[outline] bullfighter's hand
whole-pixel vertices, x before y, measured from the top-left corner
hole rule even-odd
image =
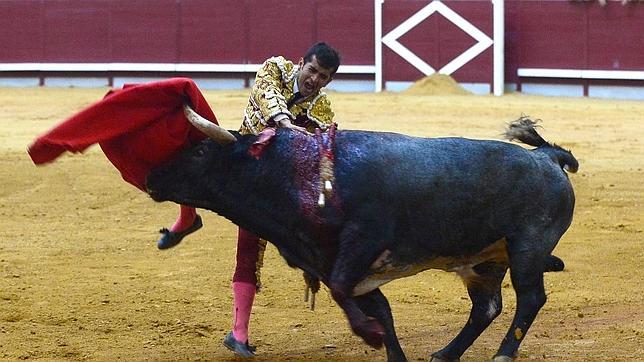
[[[274,120],[279,127],[284,128],[289,128],[303,133],[308,135],[312,135],[313,134],[309,132],[305,129],[307,128],[302,127],[292,124],[290,119],[288,116],[284,116]]]

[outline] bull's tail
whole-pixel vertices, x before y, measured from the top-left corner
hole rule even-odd
[[[510,141],[516,140],[532,146],[541,148],[549,154],[553,160],[559,164],[566,171],[573,173],[577,172],[579,165],[576,159],[569,150],[566,150],[555,144],[551,144],[541,137],[536,130],[537,122],[526,116],[522,116],[517,120],[509,124],[508,128],[504,135]]]

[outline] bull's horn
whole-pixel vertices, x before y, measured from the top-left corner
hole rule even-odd
[[[213,123],[202,117],[198,114],[188,105],[184,103],[184,113],[189,122],[193,125],[199,130],[215,141],[220,144],[226,144],[234,142],[238,139],[231,133],[225,129]]]

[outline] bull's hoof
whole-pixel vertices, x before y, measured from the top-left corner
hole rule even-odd
[[[379,322],[373,318],[369,317],[364,321],[357,324],[354,328],[354,332],[359,336],[370,346],[376,349],[382,348],[383,344],[383,340],[385,333],[384,329]]]
[[[436,352],[432,354],[430,358],[430,362],[459,362],[460,360],[460,358],[450,358],[441,354],[440,352]]]
[[[492,361],[493,362],[511,362],[515,359],[514,358],[507,356],[495,356]]]

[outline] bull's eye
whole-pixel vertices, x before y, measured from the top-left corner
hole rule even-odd
[[[205,154],[206,153],[203,147],[199,147],[195,150],[194,155],[198,157],[203,157]]]

